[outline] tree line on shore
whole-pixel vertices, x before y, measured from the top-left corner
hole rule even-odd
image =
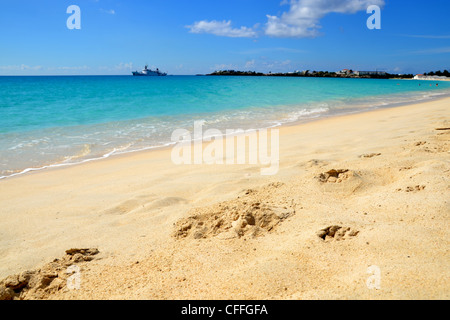
[[[375,78],[380,79],[399,78],[410,79],[415,76],[412,74],[401,74],[403,75],[386,73],[382,74],[373,74],[357,75],[352,72],[345,74],[335,72],[323,71],[312,71],[308,70],[300,72],[278,73],[264,73],[252,71],[223,70],[217,71],[207,75],[212,76],[271,76],[294,77],[318,77],[341,78]]]
[[[441,76],[450,77],[450,72],[448,70],[440,71],[439,69],[439,71],[424,73],[424,76]]]

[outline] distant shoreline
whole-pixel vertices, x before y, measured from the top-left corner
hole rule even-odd
[[[226,70],[222,71],[216,71],[212,73],[203,76],[256,76],[279,77],[297,77],[320,78],[338,78],[361,79],[411,79],[415,76],[412,74],[399,75],[397,74],[391,74],[383,72],[374,72],[377,74],[365,74],[361,75],[357,73],[342,73],[323,71],[314,71],[310,72],[309,70],[301,72],[277,73],[263,73],[251,71],[245,71]]]
[[[363,79],[385,79],[408,80],[417,80],[440,81],[450,81],[450,77],[441,77],[437,79],[432,76],[428,77],[418,78],[412,74],[392,74],[381,71],[354,71],[345,69],[339,72],[317,71],[308,71],[310,70],[284,73],[264,73],[252,71],[246,71],[226,70],[218,71],[208,74],[197,74],[197,76],[244,76],[277,77],[296,77],[319,78],[332,78]]]

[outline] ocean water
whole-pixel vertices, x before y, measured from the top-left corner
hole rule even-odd
[[[227,129],[255,129],[273,127],[286,123],[389,106],[393,104],[432,99],[450,94],[450,82],[396,80],[311,78],[267,77],[223,77],[189,76],[145,77],[119,76],[69,76],[65,77],[0,77],[0,179],[53,166],[61,166],[99,159],[122,153],[171,145],[171,133],[178,128],[192,130],[195,120],[204,120],[204,129],[215,128],[223,132]]]

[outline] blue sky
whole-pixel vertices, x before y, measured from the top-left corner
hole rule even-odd
[[[383,70],[394,73],[417,73],[450,68],[450,0],[409,1],[391,0],[159,0],[0,0],[0,75],[40,75],[129,74],[133,70],[142,69],[145,64],[173,74],[188,74],[207,73],[221,69],[230,69],[281,72],[307,69],[336,71],[345,68],[357,70]],[[370,15],[365,11],[371,3],[381,6],[381,30],[369,30],[365,24]],[[77,5],[81,10],[81,29],[68,30],[66,22],[70,15],[66,11],[70,5]]]

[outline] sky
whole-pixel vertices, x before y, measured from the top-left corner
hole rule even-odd
[[[203,74],[226,69],[265,72],[289,72],[297,70],[337,71],[345,68],[362,71],[381,70],[393,73],[420,73],[445,69],[450,70],[450,0],[202,0],[0,0],[0,75],[130,75],[131,71],[140,70],[147,64],[173,75]],[[371,4],[380,7],[380,29],[368,29],[367,22],[375,11],[366,12]],[[77,5],[81,12],[74,21],[74,11],[66,10],[72,5]],[[81,29],[72,29],[67,26],[79,21]]]

